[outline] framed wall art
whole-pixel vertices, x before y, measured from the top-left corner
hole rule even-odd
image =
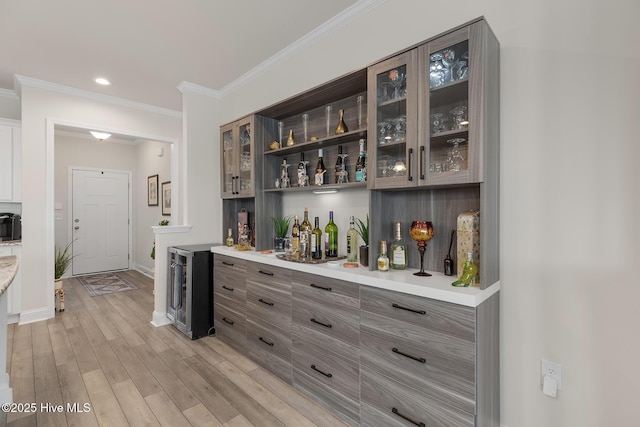
[[[148,206],[159,206],[158,195],[158,186],[159,180],[158,175],[153,175],[148,177]]]
[[[161,191],[162,203],[162,215],[169,216],[171,215],[171,182],[167,181],[162,183]]]

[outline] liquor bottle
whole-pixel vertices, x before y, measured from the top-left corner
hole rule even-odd
[[[316,216],[314,219],[314,228],[311,235],[311,257],[314,259],[322,259],[322,231],[319,227],[319,217]]]
[[[459,279],[453,282],[451,286],[462,287],[467,287],[470,285],[474,285],[478,271],[478,267],[473,261],[473,253],[469,251],[467,258],[464,262],[462,266],[462,273]]]
[[[307,206],[304,209],[304,217],[303,221],[300,226],[300,232],[307,230],[311,231],[312,229],[311,224],[308,217],[309,214]]]
[[[323,185],[325,182],[326,169],[324,165],[323,158],[323,149],[318,149],[318,160],[316,168],[315,181],[315,185]]]
[[[357,262],[358,256],[358,235],[357,231],[354,227],[354,218],[355,217],[351,216],[350,221],[350,227],[347,233],[347,262]]]
[[[232,228],[228,228],[228,236],[226,240],[226,246],[228,247],[232,247],[234,244],[234,240],[232,234]]]
[[[342,154],[342,145],[338,146],[338,153],[335,166],[335,183],[340,183],[340,175],[343,169],[344,165],[344,160]]]
[[[391,268],[395,269],[402,270],[406,269],[407,265],[407,245],[402,239],[401,226],[401,222],[396,222],[395,227],[395,241],[391,244],[390,251],[390,264]]]
[[[378,258],[378,271],[382,271],[384,272],[389,271],[389,259],[387,255],[387,242],[383,240],[382,239],[380,246],[380,255]]]
[[[296,214],[294,218],[294,223],[292,227],[292,249],[294,254],[299,251],[300,233],[299,217]]]
[[[307,186],[309,185],[308,178],[307,167],[307,163],[309,162],[305,162],[304,157],[304,153],[301,153],[301,157],[299,162],[298,165],[297,171],[298,179],[298,186],[302,187]]]
[[[355,169],[355,178],[356,182],[366,181],[366,162],[365,143],[365,139],[360,139],[359,143],[360,147],[360,150]]]
[[[326,237],[325,242],[325,257],[338,257],[338,228],[333,219],[333,211],[329,211],[329,222],[325,228]]]

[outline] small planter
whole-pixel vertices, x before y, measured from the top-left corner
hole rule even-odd
[[[284,252],[285,250],[285,238],[277,237],[275,237],[274,240],[274,252]]]
[[[359,254],[360,264],[365,267],[368,267],[369,246],[360,246],[359,249]]]

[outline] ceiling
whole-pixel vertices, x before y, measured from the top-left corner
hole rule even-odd
[[[372,0],[181,0],[27,0],[1,0],[0,5],[0,88],[14,90],[14,74],[178,111],[182,111],[182,96],[177,88],[183,81],[219,91],[320,26],[332,24],[336,16],[348,14],[364,3],[373,3]],[[100,86],[93,81],[98,77],[105,77],[111,81],[111,86]]]

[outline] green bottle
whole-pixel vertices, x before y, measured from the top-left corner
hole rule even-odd
[[[326,237],[325,244],[325,256],[329,258],[338,256],[338,228],[333,219],[333,211],[329,211],[329,222],[325,228]]]
[[[322,259],[322,231],[319,227],[319,217],[316,216],[314,219],[314,228],[311,235],[311,257],[314,259]]]

